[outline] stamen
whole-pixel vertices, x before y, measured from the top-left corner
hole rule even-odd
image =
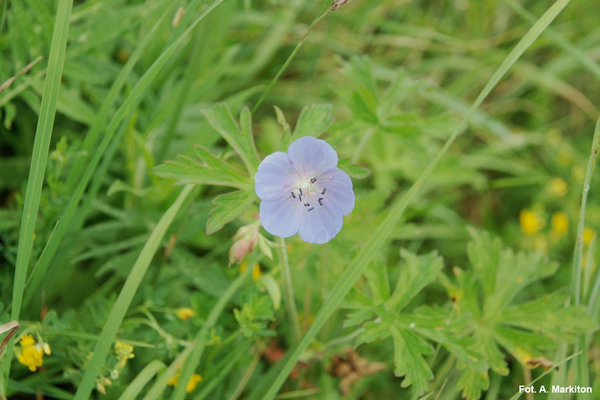
[[[306,207],[310,206],[310,203],[304,203],[305,208]]]
[[[299,194],[299,201],[302,202],[302,196],[303,195]]]
[[[320,206],[324,205],[323,204],[322,202],[323,198],[319,198],[318,201]]]
[[[299,194],[302,195],[302,189],[301,188],[297,189],[299,190]]]
[[[317,178],[315,177],[313,177],[310,181],[311,184],[316,182]]]
[[[295,199],[296,197],[294,193],[295,192],[291,192],[292,197]]]
[[[306,211],[309,212],[313,210],[315,208],[313,207],[310,208]]]
[[[322,195],[324,195],[326,191],[326,188],[324,188],[322,192]]]

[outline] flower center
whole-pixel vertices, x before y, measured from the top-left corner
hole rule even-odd
[[[313,211],[316,205],[323,206],[327,189],[319,184],[318,185],[316,176],[310,179],[299,183],[297,189],[291,192],[292,199],[296,199],[307,208],[307,212]]]

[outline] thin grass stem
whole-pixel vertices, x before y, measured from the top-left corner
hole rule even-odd
[[[285,240],[284,238],[278,237],[279,246],[278,247],[279,262],[281,267],[282,281],[283,290],[290,321],[291,329],[294,339],[294,343],[298,343],[302,335],[295,299],[293,285],[291,277],[291,273]]]

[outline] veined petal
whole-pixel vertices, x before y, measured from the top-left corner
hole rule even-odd
[[[338,207],[332,204],[320,206],[316,205],[311,211],[307,211],[303,218],[298,232],[301,239],[310,243],[322,244],[327,242],[334,238],[341,229],[343,224],[343,217]]]
[[[291,144],[288,149],[289,158],[298,172],[306,178],[314,176],[337,167],[338,159],[336,151],[325,141],[308,136],[297,139]]]
[[[297,180],[295,171],[293,169],[287,154],[282,152],[275,152],[264,159],[260,164],[257,172],[255,176],[255,190],[258,196],[263,200],[272,200],[283,197],[285,193],[289,194],[291,184]]]
[[[260,220],[264,228],[271,234],[282,237],[288,237],[297,233],[302,220],[302,217],[305,210],[301,203],[297,200],[288,195],[287,197],[283,197],[273,200],[263,200],[260,205]]]
[[[343,171],[337,168],[327,172],[318,178],[320,185],[326,189],[326,193],[323,196],[323,204],[333,204],[338,207],[341,212],[344,216],[351,213],[355,204],[355,199],[352,182],[349,176]]]

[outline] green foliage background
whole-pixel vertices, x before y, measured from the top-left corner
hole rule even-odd
[[[483,0],[355,0],[331,11],[329,1],[280,0],[87,0],[0,0],[0,322],[19,321],[20,330],[1,354],[0,394],[9,398],[202,399],[383,399],[507,399],[519,396],[518,385],[587,385],[600,394],[600,275],[595,234],[600,228],[600,213],[594,171],[598,147],[600,90],[599,8],[591,1]],[[253,178],[260,160],[305,135],[322,137],[338,151],[341,168],[353,178],[357,206],[336,238],[326,245],[310,245],[295,237],[282,241],[260,228]],[[35,373],[17,361],[23,333],[49,344],[53,352]],[[356,380],[345,391],[344,378],[334,371],[339,360],[350,363]],[[132,345],[135,356],[123,364],[114,348],[117,341]],[[195,373],[204,378],[189,394],[184,383]],[[236,260],[230,249],[251,242],[251,249]],[[194,311],[190,319],[177,317],[182,306]],[[351,347],[362,362],[352,364]],[[569,398],[538,393],[535,398]],[[595,396],[579,394],[570,398],[591,399]]]

